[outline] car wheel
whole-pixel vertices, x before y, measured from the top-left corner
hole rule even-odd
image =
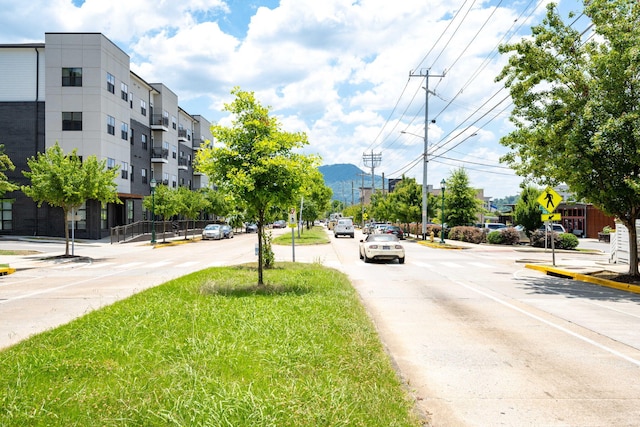
[[[363,256],[361,252],[359,250],[359,259],[361,259],[362,261],[363,257]]]
[[[403,264],[405,263],[405,259],[404,257],[402,258],[398,258],[399,264]]]
[[[373,260],[371,258],[367,257],[366,252],[364,255],[364,261],[365,263],[369,263]]]
[[[354,238],[354,234],[351,234],[350,237],[353,238]]]

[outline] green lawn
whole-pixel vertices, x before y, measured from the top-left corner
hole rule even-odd
[[[89,314],[66,325],[33,337],[0,353],[0,426],[263,426],[420,426],[422,422],[414,412],[414,404],[393,369],[372,325],[345,275],[317,264],[278,263],[275,269],[265,271],[266,288],[256,289],[257,273],[255,265],[207,269],[169,282]]]
[[[325,244],[331,242],[324,228],[319,226],[315,226],[310,229],[305,228],[300,232],[300,236],[298,236],[298,230],[294,228],[295,245],[302,245]],[[273,239],[273,244],[284,245],[291,245],[291,229]]]

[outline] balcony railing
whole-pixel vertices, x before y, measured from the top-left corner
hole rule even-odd
[[[151,117],[151,126],[162,126],[160,127],[168,128],[169,124],[169,118],[160,114],[153,114]]]
[[[168,159],[168,156],[169,150],[158,147],[153,147],[152,150],[152,158],[159,158]]]

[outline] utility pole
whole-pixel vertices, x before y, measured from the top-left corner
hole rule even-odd
[[[424,77],[425,81],[425,108],[424,131],[424,142],[423,165],[422,201],[422,239],[426,240],[428,201],[428,187],[427,180],[428,158],[428,126],[429,122],[428,117],[429,96],[430,92],[429,87],[429,77],[445,77],[445,74],[430,74],[430,69],[421,69],[419,73],[410,72],[408,77]]]
[[[372,150],[371,154],[363,153],[363,161],[365,166],[371,168],[372,191],[372,195],[375,191],[375,177],[374,172],[376,167],[380,166],[382,154],[374,154]]]

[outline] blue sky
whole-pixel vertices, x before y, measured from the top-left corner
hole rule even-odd
[[[304,151],[321,155],[324,164],[353,163],[369,173],[363,162],[363,153],[381,154],[382,160],[376,171],[391,179],[405,174],[422,182],[425,91],[423,78],[409,77],[410,73],[446,74],[444,78],[429,78],[429,151],[428,184],[438,187],[441,180],[460,167],[466,168],[472,186],[485,189],[485,195],[498,198],[519,193],[521,179],[497,160],[506,152],[498,140],[510,130],[508,93],[493,81],[507,59],[497,54],[497,45],[529,35],[531,26],[541,22],[547,1],[401,0],[183,0],[179,1],[145,0],[32,0],[28,2],[0,0],[0,43],[44,42],[44,32],[101,32],[131,56],[131,68],[148,82],[162,82],[179,95],[181,107],[191,113],[227,124],[230,118],[221,112],[223,103],[231,101],[230,92],[234,85],[254,92],[261,103],[270,106],[285,130],[306,132],[311,143]],[[563,13],[582,10],[581,2],[559,1]],[[588,27],[584,17],[574,24],[579,30]]]

